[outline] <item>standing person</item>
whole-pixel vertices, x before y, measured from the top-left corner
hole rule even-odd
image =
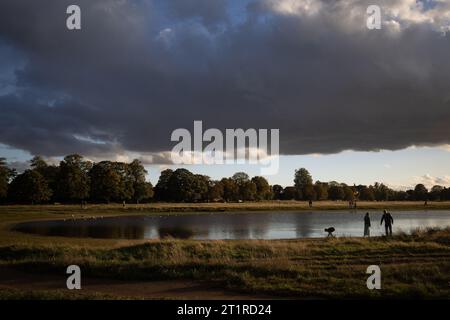
[[[385,209],[380,223],[381,226],[384,220],[385,226],[386,237],[387,236],[392,236],[392,225],[394,222],[393,218],[390,213],[388,213]]]
[[[370,237],[370,231],[371,223],[368,211],[365,215],[364,220],[364,236],[366,236]]]
[[[309,200],[309,206],[310,208],[314,205],[313,204],[312,200]]]

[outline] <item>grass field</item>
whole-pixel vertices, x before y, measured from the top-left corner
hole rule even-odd
[[[0,206],[0,297],[6,299],[103,299],[126,298],[174,298],[193,297],[183,295],[182,290],[174,291],[160,290],[158,294],[149,294],[145,288],[170,286],[174,284],[199,283],[195,297],[214,297],[215,288],[221,288],[225,297],[326,298],[450,298],[450,228],[419,230],[409,235],[399,234],[389,239],[382,237],[369,239],[351,238],[282,240],[240,240],[218,241],[174,240],[113,240],[48,237],[23,234],[9,230],[10,226],[17,222],[38,219],[52,219],[68,217],[72,215],[109,215],[136,214],[141,210],[157,212],[165,211],[252,210],[256,207],[266,210],[273,208],[300,210],[309,209],[307,204],[298,202],[269,202],[252,204],[202,204],[198,205],[170,204],[158,204],[138,206],[89,206],[87,210],[76,206]],[[78,264],[81,268],[83,276],[95,284],[77,292],[65,289],[65,270],[69,264]],[[366,286],[366,267],[374,264],[380,266],[382,271],[382,290],[368,290]],[[423,203],[359,203],[358,208],[377,209],[423,209]],[[345,209],[347,204],[326,202],[314,204],[316,209]],[[428,209],[449,209],[450,203],[429,203]],[[23,275],[29,282],[11,280],[18,275]],[[52,281],[53,275],[60,275],[62,280]]]

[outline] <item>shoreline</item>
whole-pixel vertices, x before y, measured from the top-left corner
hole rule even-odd
[[[357,209],[350,209],[346,202],[318,201],[313,204],[313,208],[309,208],[308,203],[299,201],[264,201],[266,202],[246,203],[172,203],[128,204],[124,209],[122,204],[88,205],[86,209],[81,209],[80,205],[22,205],[0,206],[0,245],[10,245],[16,243],[28,243],[32,242],[43,243],[57,241],[63,243],[80,245],[87,242],[91,244],[108,245],[115,243],[129,244],[149,241],[148,239],[93,239],[65,237],[49,237],[25,233],[14,230],[17,224],[36,221],[51,221],[67,219],[85,219],[101,217],[149,216],[158,215],[196,215],[261,213],[259,214],[282,212],[294,212],[299,214],[311,212],[318,214],[328,212],[361,214],[367,211],[371,213],[380,213],[384,208],[397,214],[402,214],[402,211],[434,211],[439,210],[450,211],[450,202],[430,202],[424,209],[423,202],[359,202]],[[265,241],[280,241],[279,240],[262,240]],[[150,241],[159,241],[157,238]]]

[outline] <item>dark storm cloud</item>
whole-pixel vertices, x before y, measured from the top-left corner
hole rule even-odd
[[[58,156],[74,152],[92,156],[100,156],[126,151],[139,153],[160,152],[171,150],[170,133],[178,127],[192,128],[193,120],[203,120],[205,128],[279,128],[282,154],[333,153],[348,149],[359,150],[398,149],[413,145],[450,144],[450,36],[443,33],[450,9],[446,3],[438,3],[430,10],[413,8],[410,0],[384,1],[386,13],[392,9],[398,13],[395,17],[386,15],[383,30],[368,31],[365,24],[367,1],[313,1],[307,0],[249,1],[239,22],[235,18],[235,2],[195,0],[170,2],[109,0],[98,1],[2,0],[0,4],[0,49],[16,51],[19,59],[8,56],[11,63],[0,62],[0,71],[8,70],[8,76],[0,77],[1,85],[13,88],[0,94],[0,143],[47,156]],[[68,31],[65,27],[65,7],[76,2],[82,8],[82,31]],[[155,162],[165,162],[165,156],[157,156]]]
[[[229,21],[227,13],[227,0],[213,0],[215,1],[207,0],[170,0],[172,1],[167,1],[167,5],[170,11],[169,17],[170,16],[176,19],[193,19],[200,18],[205,25],[208,26],[212,25],[212,26]]]

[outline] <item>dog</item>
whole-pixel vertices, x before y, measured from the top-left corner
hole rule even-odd
[[[335,230],[335,228],[333,227],[328,227],[330,228],[325,228],[324,231],[327,232],[328,232],[327,238],[328,237],[334,237],[334,235],[332,234]]]

